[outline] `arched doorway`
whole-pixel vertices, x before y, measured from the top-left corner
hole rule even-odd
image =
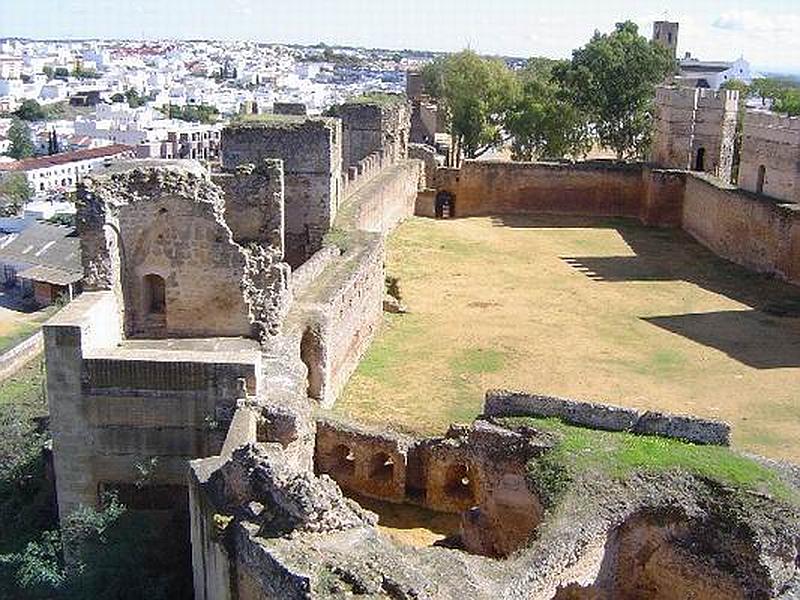
[[[144,305],[145,313],[149,315],[165,315],[166,309],[165,280],[157,274],[149,274],[144,277],[143,283],[144,293]]]
[[[756,187],[756,193],[762,194],[764,190],[765,181],[766,177],[766,168],[764,165],[760,165],[758,168]]]
[[[705,170],[705,165],[704,167],[705,159],[705,148],[701,147],[697,151],[695,158],[694,170],[701,172]]]
[[[435,214],[436,218],[453,218],[455,215],[455,200],[453,194],[447,191],[442,190],[437,193],[435,200]]]

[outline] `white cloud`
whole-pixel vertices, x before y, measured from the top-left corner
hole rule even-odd
[[[777,35],[792,34],[800,28],[800,14],[769,14],[748,10],[741,10],[722,13],[711,25],[718,29],[740,32],[745,34],[766,35]]]

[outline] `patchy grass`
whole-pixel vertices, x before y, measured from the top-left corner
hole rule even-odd
[[[800,505],[800,493],[780,479],[776,472],[728,447],[698,445],[656,436],[644,436],[623,432],[608,432],[568,425],[557,419],[523,418],[504,418],[502,422],[511,427],[526,426],[557,433],[561,440],[542,465],[532,464],[533,476],[544,475],[543,490],[546,497],[557,496],[573,473],[587,472],[601,472],[610,477],[622,479],[637,471],[652,472],[679,470],[735,487],[768,494],[778,499]]]
[[[420,433],[438,433],[454,421],[470,420],[480,413],[486,388],[508,388],[648,409],[694,414],[732,423],[734,444],[763,455],[800,461],[800,415],[796,392],[800,383],[800,318],[777,314],[768,307],[793,307],[800,301],[799,289],[723,261],[679,231],[647,228],[623,219],[506,216],[449,220],[409,219],[388,240],[387,275],[395,277],[409,314],[385,316],[383,327],[337,404],[336,410],[361,419]]]

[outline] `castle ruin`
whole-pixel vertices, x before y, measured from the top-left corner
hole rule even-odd
[[[725,259],[800,284],[800,209],[732,188],[703,173],[730,173],[726,142],[731,97],[661,92],[661,100],[675,107],[662,114],[658,160],[665,167],[605,162],[570,164],[465,161],[459,169],[439,168],[423,148],[409,146],[410,109],[399,97],[339,106],[335,117],[274,116],[235,123],[222,132],[222,168],[209,174],[191,161],[131,161],[88,179],[80,191],[79,222],[87,291],[44,325],[58,507],[62,518],[81,505],[96,506],[104,490],[116,489],[131,508],[181,511],[191,543],[195,598],[202,600],[329,597],[450,598],[789,598],[800,590],[800,516],[773,498],[744,498],[705,479],[681,473],[638,474],[619,480],[578,476],[556,511],[546,487],[547,471],[530,472],[558,446],[558,437],[514,419],[545,415],[587,427],[720,445],[728,444],[729,426],[717,422],[499,390],[487,392],[482,416],[470,425],[454,425],[440,436],[415,437],[320,416],[318,410],[332,405],[375,335],[383,315],[385,238],[400,221],[413,214],[434,217],[437,194],[447,192],[456,217],[521,213],[628,217],[655,227],[680,227]],[[377,529],[377,516],[349,496],[357,496],[455,516],[459,525],[449,544],[418,549],[393,541]],[[703,168],[686,171],[703,147]]]

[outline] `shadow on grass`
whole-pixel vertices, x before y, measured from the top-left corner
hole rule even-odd
[[[772,317],[760,311],[721,311],[704,313],[649,317],[643,318],[644,321],[708,347],[714,348],[742,363],[757,369],[766,369],[800,367],[800,330],[793,331],[784,325],[783,319]]]

